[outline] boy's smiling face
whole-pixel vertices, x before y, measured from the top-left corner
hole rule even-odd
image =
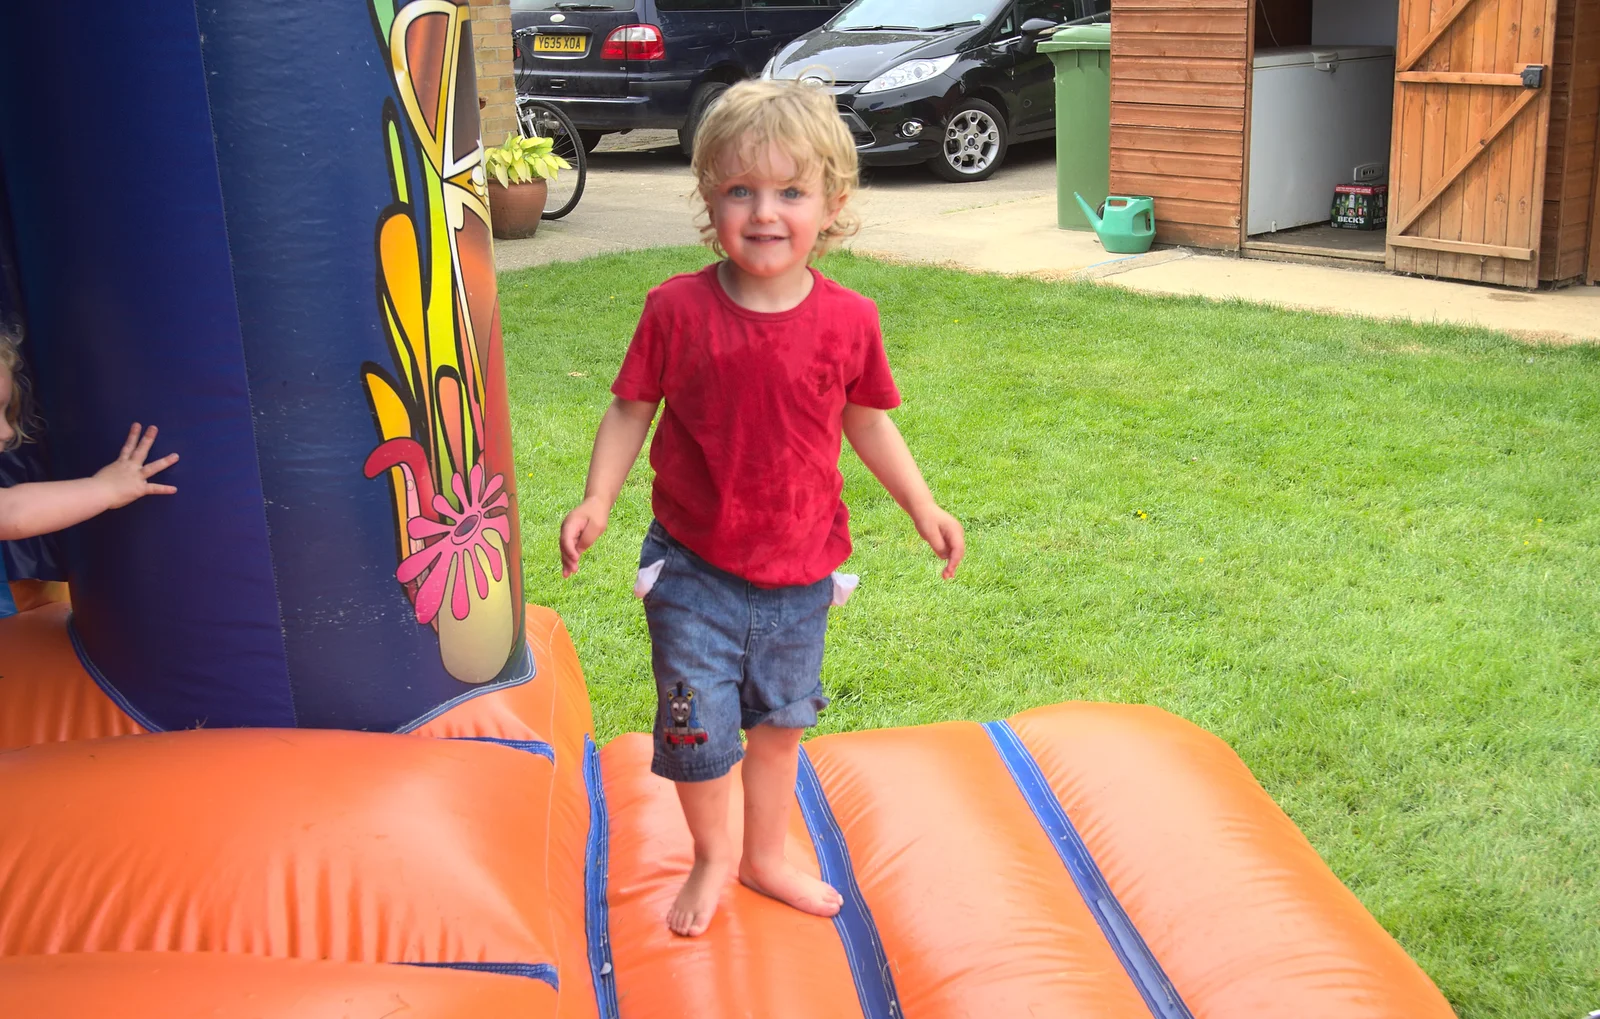
[[[729,150],[718,164],[725,174],[719,184],[704,196],[718,241],[734,265],[751,276],[769,280],[805,270],[820,234],[834,222],[843,204],[842,198],[829,199],[824,193],[820,168],[800,176],[795,160],[779,146],[773,144],[758,154]]]

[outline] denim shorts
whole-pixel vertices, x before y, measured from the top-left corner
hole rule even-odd
[[[828,701],[819,682],[829,610],[836,596],[833,577],[809,585],[765,589],[708,564],[670,536],[658,522],[652,522],[642,547],[637,594],[642,597],[652,644],[652,659],[658,697],[652,772],[675,782],[705,781],[725,776],[744,755],[739,730],[764,725],[786,728],[811,728]]]

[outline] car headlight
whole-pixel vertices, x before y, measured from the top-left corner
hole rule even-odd
[[[772,80],[777,58],[776,54],[769,60],[763,68],[759,77],[764,80]]]
[[[941,74],[948,70],[957,59],[957,54],[931,59],[916,59],[899,65],[868,83],[861,89],[861,93],[875,93],[905,87]]]

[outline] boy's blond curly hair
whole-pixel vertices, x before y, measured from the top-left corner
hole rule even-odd
[[[859,222],[847,203],[859,185],[859,164],[854,140],[840,118],[833,98],[820,86],[792,80],[749,80],[733,85],[703,117],[695,134],[692,167],[702,199],[708,197],[726,178],[725,165],[731,161],[748,166],[760,162],[770,147],[776,147],[794,161],[799,179],[820,171],[825,200],[841,199],[841,211],[832,224],[819,235],[812,258],[826,253],[859,229]],[[727,257],[716,237],[708,212],[700,229],[705,243],[720,257]]]
[[[20,335],[0,321],[0,371],[10,376],[12,383],[12,395],[4,410],[5,419],[12,427],[15,436],[10,443],[0,447],[1,452],[32,440],[34,419],[31,395],[31,387],[20,351]]]

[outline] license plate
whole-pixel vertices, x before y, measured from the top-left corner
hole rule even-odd
[[[571,33],[561,34],[542,34],[534,37],[534,51],[542,53],[582,54],[586,47],[585,37],[579,34]]]

